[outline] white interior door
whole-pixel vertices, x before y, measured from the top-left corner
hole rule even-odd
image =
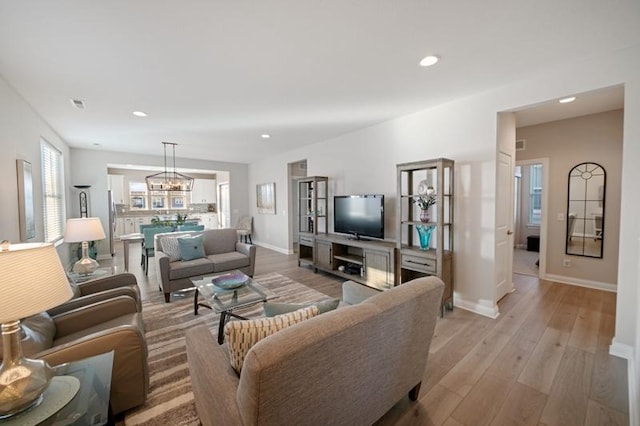
[[[497,178],[496,211],[496,291],[495,302],[496,302],[513,290],[513,211],[514,201],[513,197],[514,191],[513,185],[514,181],[514,169],[512,156],[508,153],[499,150],[498,155]]]

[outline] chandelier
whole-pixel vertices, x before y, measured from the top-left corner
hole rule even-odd
[[[162,172],[151,175],[145,177],[147,187],[149,191],[191,191],[193,186],[194,178],[181,174],[176,171],[175,160],[175,149],[176,143],[168,142],[162,142],[164,149],[164,172]],[[173,172],[167,170],[167,145],[171,145],[173,150]]]

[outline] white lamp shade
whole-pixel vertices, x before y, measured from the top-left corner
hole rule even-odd
[[[25,244],[11,244],[8,250],[0,251],[0,301],[0,323],[5,323],[21,319],[41,312],[63,303],[71,298],[72,291],[56,250],[52,244],[38,243],[27,243]]]
[[[101,240],[106,238],[100,219],[97,217],[92,217],[88,218],[81,218],[67,219],[64,235],[64,241],[68,243]]]

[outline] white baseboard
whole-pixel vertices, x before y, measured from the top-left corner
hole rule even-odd
[[[600,290],[612,292],[617,292],[617,287],[615,284],[599,282],[572,277],[570,277],[552,274],[546,274],[544,279],[551,281],[578,286]]]
[[[629,345],[620,343],[616,341],[615,336],[612,340],[612,343],[609,348],[609,354],[628,360],[629,363],[633,363],[634,355],[634,348]]]
[[[289,250],[268,244],[262,243],[258,241],[254,241],[254,244],[259,246],[273,250],[282,254],[289,255],[294,254],[293,250]]]
[[[629,408],[629,418],[630,424],[640,424],[640,412],[638,388],[640,384],[636,376],[635,359],[635,352],[633,347],[629,345],[617,342],[614,337],[609,349],[609,354],[615,356],[626,359],[628,368],[628,386]]]
[[[495,319],[500,315],[497,305],[493,304],[492,306],[486,304],[473,302],[465,300],[459,297],[454,295],[454,306],[474,313],[494,319]]]

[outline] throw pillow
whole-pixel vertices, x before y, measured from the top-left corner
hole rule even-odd
[[[203,242],[203,235],[198,235],[196,236],[180,237],[177,239],[179,245],[181,259],[186,261],[205,257],[205,252]]]
[[[44,312],[28,317],[20,321],[21,337],[21,348],[24,356],[30,357],[42,351],[52,347],[56,329],[54,322],[47,312]],[[3,347],[1,339],[0,342],[0,361],[3,357]]]
[[[266,317],[271,317],[290,312],[306,307],[315,305],[318,309],[318,315],[335,309],[339,306],[340,299],[328,299],[310,304],[295,304],[281,303],[267,302],[263,304],[264,313]]]
[[[178,238],[189,236],[189,234],[185,235],[175,236],[170,236],[162,237],[160,241],[161,241],[161,246],[164,253],[168,255],[170,261],[176,261],[181,260],[180,248]]]
[[[287,327],[318,315],[318,309],[315,305],[271,318],[260,318],[252,320],[235,321],[231,321],[225,325],[224,332],[225,339],[228,345],[229,356],[231,365],[238,374],[240,374],[244,359],[247,353],[254,344],[278,331]]]

